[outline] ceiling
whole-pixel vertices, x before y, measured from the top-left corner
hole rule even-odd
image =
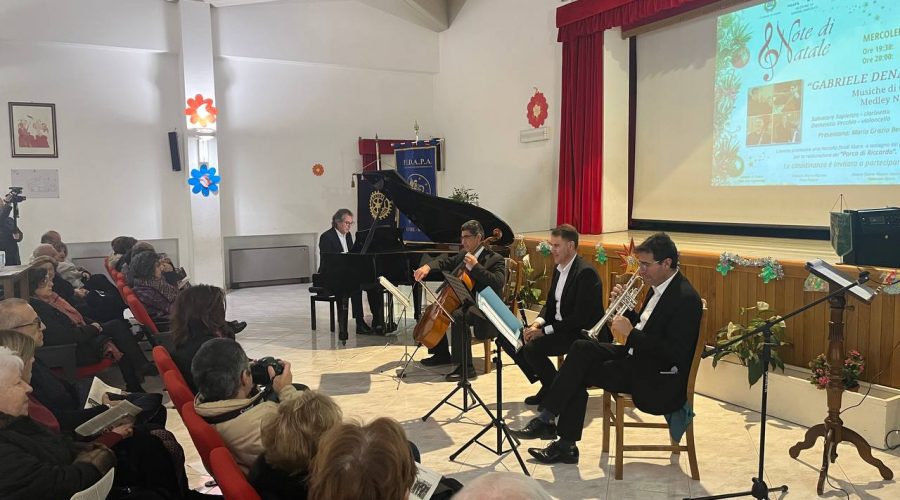
[[[433,31],[438,32],[448,29],[453,18],[467,0],[354,0],[424,27]],[[266,2],[285,2],[316,3],[342,1],[348,0],[201,0],[218,8],[222,8]]]

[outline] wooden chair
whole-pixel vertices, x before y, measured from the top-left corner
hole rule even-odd
[[[668,429],[668,423],[636,422],[626,422],[624,412],[628,408],[635,408],[631,395],[603,390],[603,431],[602,452],[609,453],[610,428],[614,426],[616,434],[615,465],[615,479],[620,481],[623,477],[623,453],[629,451],[669,451],[676,454],[687,450],[692,479],[696,480],[700,479],[695,447],[693,422],[687,427],[684,446],[675,442],[670,438],[670,444],[664,445],[624,445],[624,428],[631,427]],[[700,356],[705,347],[705,342],[699,336],[688,378],[687,397],[688,404],[693,408],[695,382],[700,362]],[[703,299],[703,311],[699,332],[705,332],[706,312],[706,301]]]

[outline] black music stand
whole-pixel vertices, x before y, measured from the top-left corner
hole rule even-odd
[[[832,289],[831,293],[783,316],[778,316],[767,321],[758,327],[726,343],[701,353],[702,358],[713,356],[730,346],[746,339],[760,334],[764,335],[763,350],[761,357],[763,372],[760,412],[760,435],[759,444],[760,450],[758,464],[758,476],[751,478],[752,485],[751,490],[747,491],[709,496],[695,497],[686,497],[685,500],[708,500],[751,496],[757,499],[768,499],[769,492],[779,491],[788,492],[788,485],[771,488],[766,484],[764,477],[767,409],[768,381],[768,374],[771,356],[772,338],[771,328],[782,321],[797,315],[825,301],[839,296],[843,298],[845,292],[868,281],[868,273],[863,271],[857,281],[845,280],[846,285],[837,289]],[[812,264],[807,264],[807,269],[813,270]]]
[[[463,342],[460,365],[461,378],[454,389],[426,414],[422,417],[422,421],[426,421],[433,413],[445,403],[465,413],[474,408],[479,406],[483,408],[490,418],[494,417],[483,401],[472,388],[468,378],[468,349],[464,342],[470,342],[467,337]],[[465,320],[467,314],[470,308],[474,307],[475,302],[469,290],[461,280],[452,274],[444,272],[445,285],[450,287],[459,300],[462,319],[461,318],[463,330],[467,332],[469,327]],[[458,406],[449,401],[459,390],[463,390],[463,407]],[[469,405],[469,396],[471,396],[473,404]]]
[[[511,451],[517,459],[525,475],[530,476],[526,466],[517,448],[520,444],[517,438],[511,434],[508,426],[505,422],[503,414],[502,381],[502,351],[508,347],[500,344],[505,335],[501,333],[495,337],[495,347],[493,361],[495,367],[496,377],[497,403],[496,413],[491,415],[491,422],[486,425],[473,437],[448,458],[452,461],[472,444],[477,444],[498,456],[503,455]],[[491,322],[500,330],[505,329],[501,319],[495,314],[485,311],[492,306],[480,298],[479,303],[480,308]],[[496,448],[492,448],[477,440],[494,427],[497,431],[497,441]],[[504,451],[503,446],[504,440],[508,440],[510,448]],[[513,334],[520,334],[521,328]]]

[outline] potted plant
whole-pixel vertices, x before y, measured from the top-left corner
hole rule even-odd
[[[449,198],[453,200],[477,206],[479,205],[479,194],[472,189],[463,186],[454,188]]]
[[[764,366],[761,358],[764,341],[764,334],[760,333],[731,345],[715,355],[712,362],[714,368],[721,358],[729,354],[737,356],[741,363],[748,368],[748,381],[751,386],[759,380],[768,367]],[[768,303],[759,301],[754,307],[740,307],[740,315],[747,318],[746,325],[731,322],[716,333],[716,346],[724,345],[733,339],[741,336],[765,323],[778,317]],[[772,341],[770,360],[770,368],[779,368],[784,372],[784,363],[777,351],[778,346],[789,344],[784,339],[785,322],[781,321],[771,327]]]
[[[849,351],[842,368],[842,378],[845,389],[855,391],[859,390],[859,379],[865,367],[865,362],[864,358],[858,350],[853,349]],[[815,385],[819,389],[826,389],[831,380],[830,375],[830,367],[825,354],[820,354],[808,364],[812,370],[809,379],[811,384]]]
[[[535,305],[539,305],[542,292],[538,284],[546,275],[546,267],[537,275],[531,264],[529,255],[525,255],[522,261],[522,270],[524,277],[519,294],[525,304],[526,308],[530,308]]]

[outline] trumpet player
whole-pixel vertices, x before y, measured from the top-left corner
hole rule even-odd
[[[567,358],[543,401],[544,409],[522,429],[512,432],[521,439],[557,439],[544,448],[528,448],[529,453],[541,463],[578,463],[579,453],[576,443],[581,439],[588,396],[586,387],[596,386],[612,391],[630,393],[637,408],[650,414],[665,415],[681,410],[686,404],[687,379],[698,337],[702,310],[701,299],[691,284],[678,270],[678,251],[668,234],[656,232],[635,249],[641,280],[651,287],[638,311],[629,311],[612,319],[610,327],[616,343],[601,342],[595,339],[576,341],[568,351]],[[612,292],[613,300],[625,291],[618,285]]]

